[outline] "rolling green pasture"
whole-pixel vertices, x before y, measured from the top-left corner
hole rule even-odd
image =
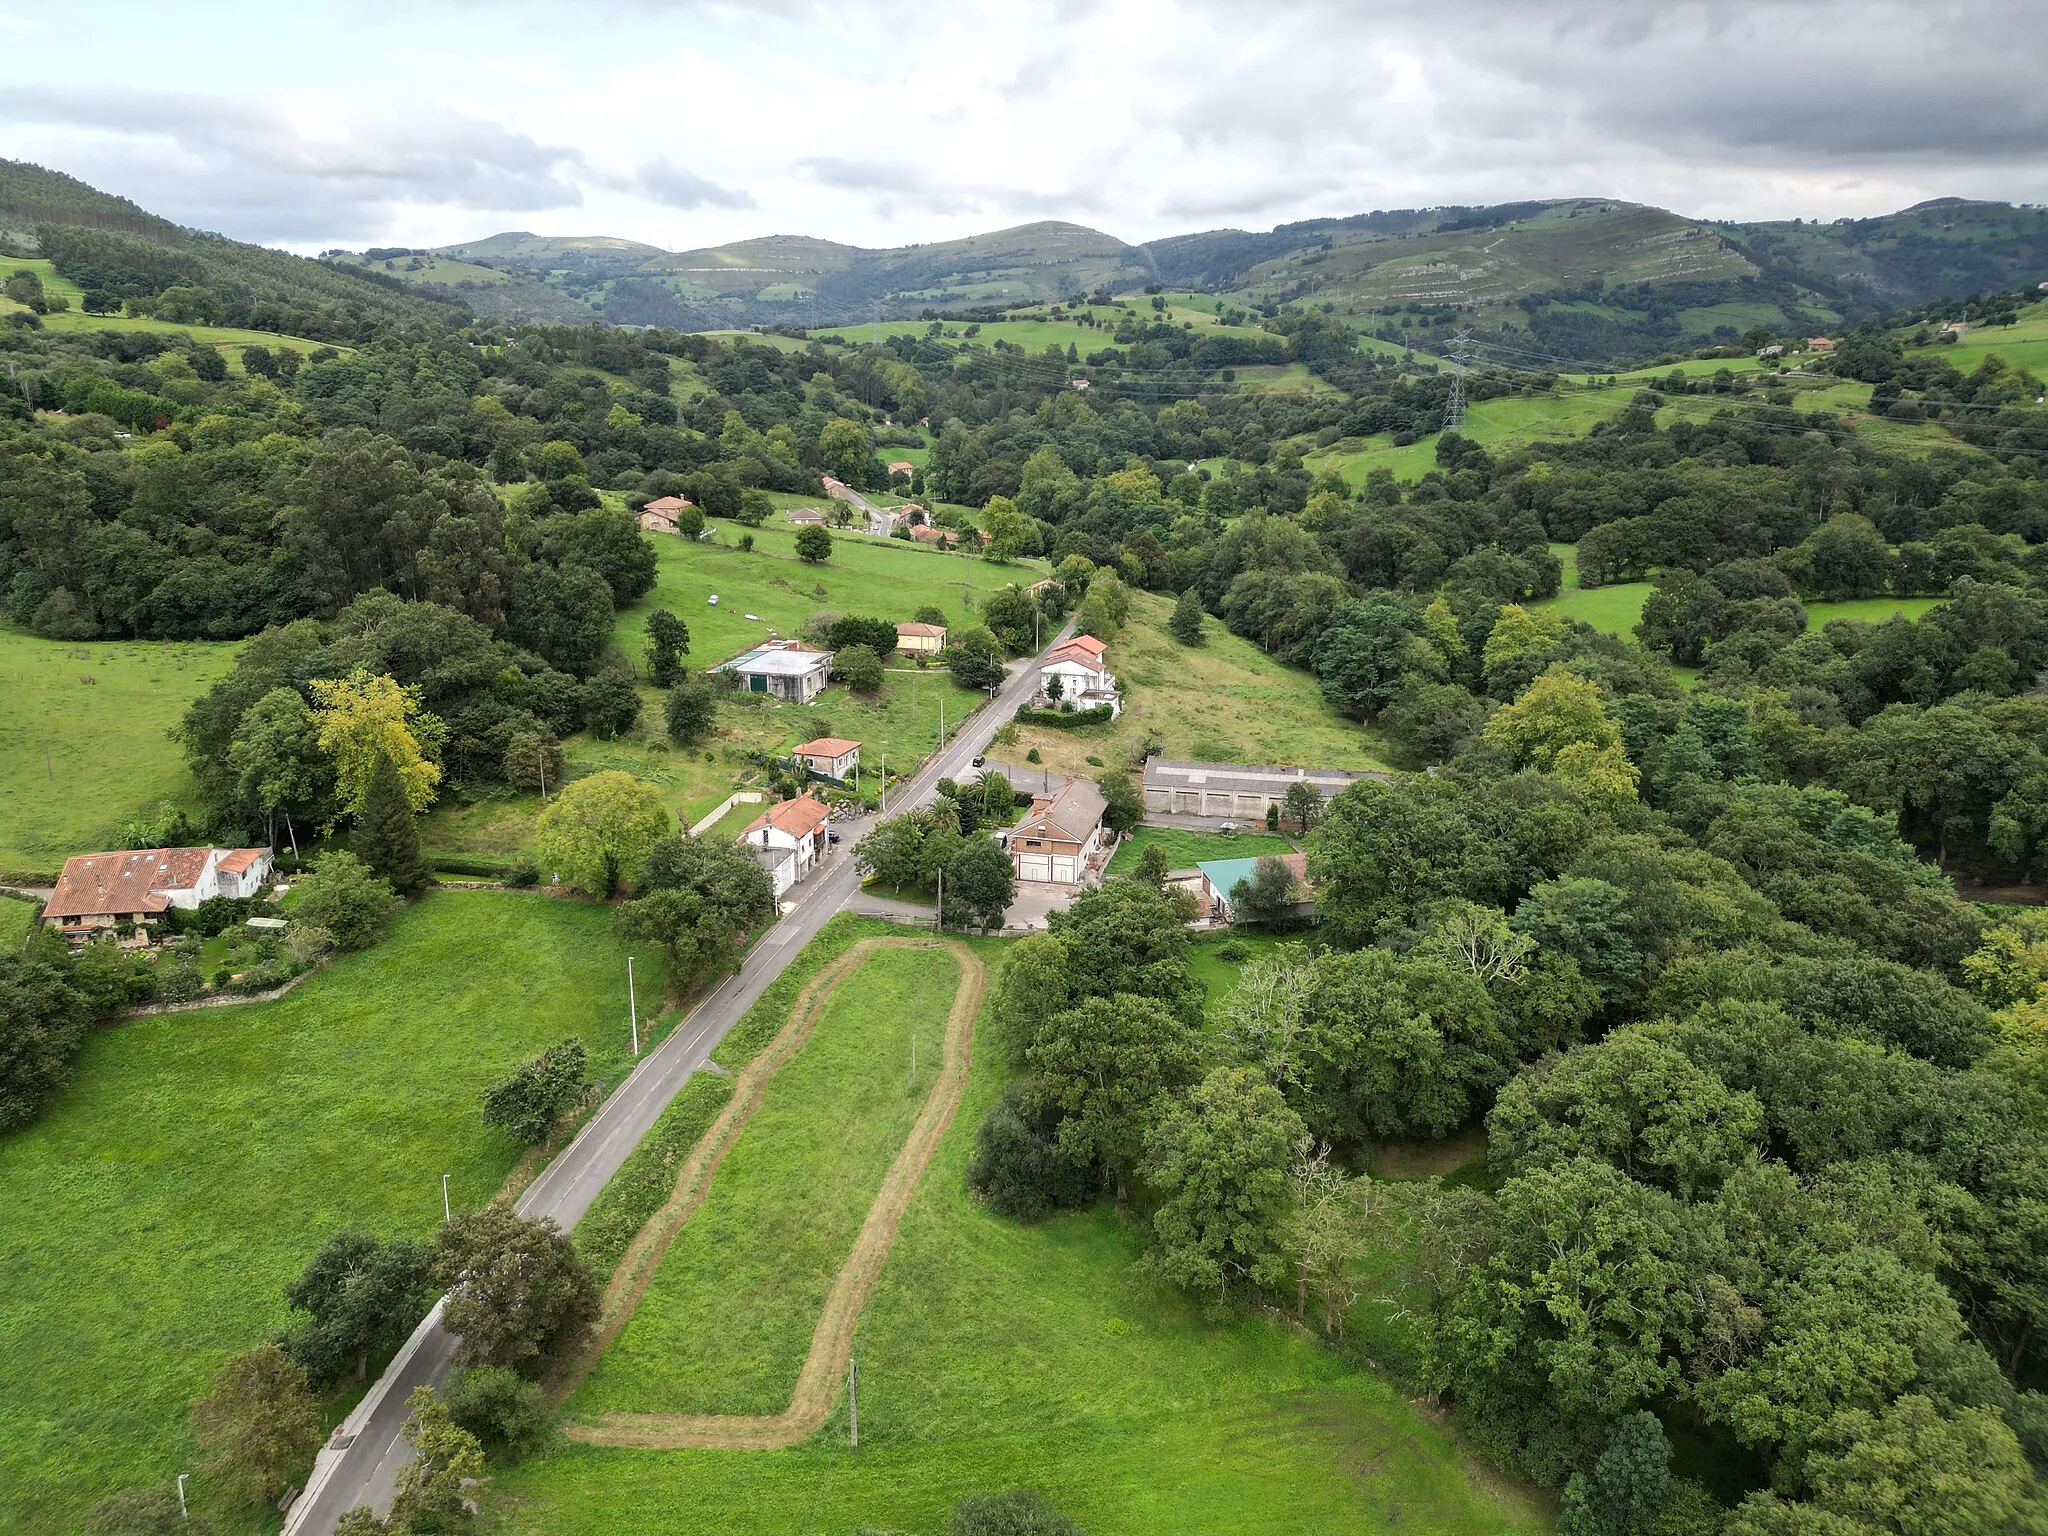
[[[1260,857],[1290,853],[1294,847],[1285,838],[1262,833],[1231,836],[1172,827],[1140,826],[1119,844],[1105,872],[1111,876],[1133,873],[1146,848],[1157,844],[1164,852],[1169,869],[1190,868],[1204,860]]]
[[[988,348],[999,340],[1037,355],[1048,346],[1075,347],[1081,357],[1115,346],[1114,335],[1119,320],[1134,317],[1141,324],[1161,320],[1177,326],[1189,321],[1196,334],[1262,338],[1269,334],[1252,325],[1219,325],[1219,311],[1232,307],[1228,301],[1200,295],[1165,294],[1169,306],[1161,313],[1150,309],[1150,296],[1134,296],[1130,313],[1110,304],[1085,307],[1101,324],[1083,325],[1066,316],[1052,317],[1048,305],[1009,311],[1023,318],[981,323],[972,338],[965,335],[968,322],[943,322],[942,339],[975,343]],[[924,337],[932,322],[919,320],[846,325],[812,332],[820,340],[865,343],[895,336]]]
[[[976,558],[938,553],[900,541],[834,531],[831,559],[813,566],[795,557],[795,530],[774,520],[753,531],[722,520],[713,520],[714,542],[694,542],[671,536],[652,536],[658,559],[657,587],[622,614],[614,641],[634,658],[643,650],[646,615],[666,607],[685,621],[691,633],[690,664],[706,667],[775,635],[795,635],[809,615],[822,610],[873,615],[903,622],[924,604],[939,607],[954,625],[974,622],[980,601],[1003,586],[1040,580],[1045,571],[1030,564],[999,565]],[[755,549],[743,552],[737,542],[751,531]],[[808,504],[797,498],[780,498],[792,505]],[[720,600],[715,608],[706,601],[714,593]]]
[[[344,1227],[425,1238],[441,1221],[440,1175],[448,1172],[455,1205],[477,1207],[499,1191],[519,1150],[480,1120],[480,1090],[516,1063],[570,1033],[582,1036],[600,1076],[616,1079],[626,1064],[624,948],[613,935],[610,909],[533,895],[436,891],[398,915],[380,945],[337,961],[281,1000],[150,1018],[92,1034],[70,1087],[41,1120],[0,1140],[0,1244],[8,1278],[0,1290],[0,1437],[10,1472],[0,1483],[0,1528],[35,1535],[73,1532],[91,1499],[124,1485],[169,1480],[192,1465],[184,1412],[220,1362],[286,1323],[281,1288],[329,1234]],[[638,952],[640,997],[659,997],[663,983],[659,952]],[[202,1511],[216,1504],[203,1478],[192,1486]]]
[[[1398,1392],[1270,1317],[1241,1315],[1220,1323],[1141,1278],[1139,1232],[1107,1206],[1026,1228],[981,1208],[963,1186],[977,1127],[1002,1086],[1003,1067],[984,1037],[964,1102],[921,1185],[859,1327],[860,1450],[849,1451],[844,1399],[812,1442],[786,1451],[649,1451],[565,1445],[497,1475],[484,1528],[536,1536],[850,1533],[861,1526],[939,1536],[957,1496],[1023,1485],[1037,1487],[1092,1536],[1322,1536],[1336,1531],[1424,1536],[1506,1536],[1550,1528],[1537,1499],[1472,1466],[1446,1433]],[[732,1347],[708,1325],[678,1340],[709,1355]],[[977,946],[997,964],[1006,945]]]
[[[1324,700],[1314,676],[1274,658],[1209,617],[1202,646],[1185,648],[1166,632],[1172,602],[1155,594],[1133,593],[1131,622],[1109,643],[1108,665],[1125,689],[1125,711],[1114,724],[1067,730],[1021,726],[1018,741],[992,753],[1006,764],[1023,764],[1027,750],[1035,748],[1050,771],[1093,776],[1102,770],[1085,760],[1092,755],[1111,768],[1133,762],[1139,747],[1156,737],[1158,755],[1180,759],[1311,765],[1346,768],[1381,768],[1376,736],[1338,713]],[[1015,782],[1028,786],[1032,764],[1016,769]]]
[[[1817,629],[1834,620],[1880,623],[1899,615],[1916,621],[1945,600],[1937,597],[1878,598],[1830,602],[1805,603],[1809,629]]]
[[[567,1406],[571,1417],[589,1419],[608,1411],[777,1414],[787,1406],[830,1287],[938,1073],[945,1023],[960,977],[960,965],[943,950],[877,950],[835,991],[804,1044],[770,1081],[760,1106],[723,1162],[702,1205],[681,1229],[630,1322]],[[910,1073],[911,1040],[917,1043],[917,1073]]]
[[[40,277],[46,293],[66,297],[72,306],[67,310],[38,317],[45,329],[55,332],[106,330],[110,331],[183,333],[198,344],[237,348],[249,345],[284,346],[305,354],[323,344],[312,340],[238,328],[174,323],[149,317],[87,315],[81,308],[83,289],[57,274],[48,260],[0,257],[0,278],[17,270],[31,270]],[[0,316],[26,312],[26,307],[0,297]],[[229,353],[230,370],[238,370],[239,356]]]
[[[2048,303],[2035,303],[2020,311],[2020,317],[2013,326],[1993,326],[1969,330],[1959,342],[1945,345],[1936,344],[1915,352],[1932,352],[1966,375],[1992,354],[1998,355],[2011,365],[2031,371],[2037,379],[2048,380]]]
[[[1559,610],[1598,629],[1630,639],[1654,583],[1637,582],[1590,589],[1569,585],[1556,597],[1530,606]],[[1939,598],[1897,598],[1885,597],[1838,602],[1814,602],[1805,604],[1809,629],[1817,629],[1836,619],[1878,623],[1898,615],[1917,620],[1944,600]]]
[[[1591,588],[1568,587],[1557,596],[1531,605],[1535,609],[1554,609],[1605,632],[1631,638],[1653,584],[1648,581]]]
[[[71,854],[109,847],[127,819],[166,800],[189,804],[192,784],[180,750],[164,733],[179,720],[188,704],[228,670],[237,647],[230,643],[174,642],[62,642],[0,628],[0,870],[53,871]]]

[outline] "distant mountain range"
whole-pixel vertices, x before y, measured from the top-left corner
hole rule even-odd
[[[1135,244],[1080,225],[1049,220],[945,242],[872,250],[808,236],[777,235],[677,253],[618,237],[508,233],[430,250],[329,251],[317,262],[266,251],[230,263],[283,289],[327,273],[386,310],[410,296],[409,314],[457,312],[518,321],[670,326],[698,330],[774,325],[811,329],[940,312],[995,310],[1156,285],[1229,294],[1250,308],[1299,302],[1347,317],[1364,330],[1412,338],[1466,324],[1524,351],[1532,362],[1597,363],[1737,337],[1753,327],[1795,331],[1836,327],[1871,312],[2048,279],[2048,209],[1945,198],[1877,218],[1832,223],[1703,221],[1639,204],[1598,197],[1387,211],[1286,224],[1267,231],[1213,230]],[[184,252],[257,252],[257,248],[183,229],[72,178],[17,162],[0,162],[0,244],[31,252],[38,222],[84,227]]]
[[[506,234],[426,252],[375,252],[331,258],[457,293],[481,312],[510,318],[580,320],[707,329],[773,324],[811,328],[948,311],[1014,307],[1154,284],[1237,295],[1248,305],[1304,302],[1409,333],[1419,319],[1523,331],[1536,353],[1548,349],[1577,360],[1732,338],[1752,327],[1832,327],[1874,311],[2008,287],[2048,276],[2048,210],[1944,198],[1879,218],[1826,224],[1704,221],[1617,199],[1586,198],[1380,212],[1287,224],[1265,232],[1215,230],[1134,244],[1083,226],[1049,220],[948,242],[872,250],[805,236],[774,236],[678,253],[616,238]]]

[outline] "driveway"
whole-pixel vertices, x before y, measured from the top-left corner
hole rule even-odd
[[[1092,887],[1092,882],[1082,883],[1030,882],[1018,881],[1015,886],[1016,898],[1005,913],[1004,924],[1006,929],[1029,929],[1041,931],[1047,927],[1046,918],[1052,912],[1063,911],[1081,894]]]

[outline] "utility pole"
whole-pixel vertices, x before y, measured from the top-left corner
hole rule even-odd
[[[632,1032],[632,1052],[635,1058],[639,1057],[640,1051],[637,1029],[637,1004],[634,979],[633,957],[628,955],[629,1010]]]
[[[1449,351],[1454,365],[1444,416],[1444,431],[1454,430],[1462,426],[1466,407],[1465,374],[1470,357],[1473,338],[1469,328],[1462,328],[1453,336]]]
[[[848,1380],[849,1386],[850,1436],[851,1448],[857,1450],[858,1444],[857,1397],[857,1362],[850,1358]]]
[[[450,1203],[449,1186],[450,1174],[444,1173],[442,1178],[444,1201],[444,1222],[452,1220],[452,1208]]]

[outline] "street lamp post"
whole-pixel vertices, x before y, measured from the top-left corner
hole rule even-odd
[[[637,1028],[637,1004],[634,980],[633,957],[628,955],[629,1012],[632,1032],[632,1053],[636,1059],[640,1053],[640,1049]]]

